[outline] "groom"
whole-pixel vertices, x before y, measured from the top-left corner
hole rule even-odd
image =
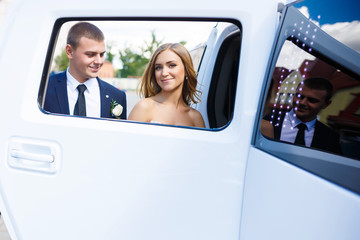
[[[49,77],[44,105],[44,110],[53,113],[67,114],[81,116],[111,118],[117,118],[126,119],[126,96],[124,92],[103,81],[98,78],[98,74],[104,62],[105,47],[104,36],[101,30],[94,25],[87,22],[79,22],[70,29],[67,38],[66,53],[69,59],[69,66],[66,71],[54,75]],[[117,111],[114,111],[115,115],[111,111],[115,107],[116,103],[121,106],[117,106]]]
[[[305,79],[297,88],[296,93],[293,98],[293,108],[290,112],[282,111],[282,113],[271,118],[270,115],[265,116],[262,126],[263,134],[271,138],[296,144],[319,149],[329,152],[338,154],[342,154],[340,142],[338,133],[334,130],[317,120],[317,115],[324,109],[330,105],[333,92],[333,85],[326,79],[318,77]],[[271,127],[270,123],[273,125],[273,136],[271,136]],[[272,121],[268,123],[265,121]]]

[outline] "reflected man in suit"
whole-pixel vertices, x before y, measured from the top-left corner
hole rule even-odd
[[[273,138],[279,140],[293,143],[299,145],[315,148],[334,153],[341,154],[341,148],[338,134],[333,130],[324,124],[317,120],[317,116],[320,111],[330,105],[333,92],[333,86],[328,80],[321,78],[309,78],[300,83],[293,98],[293,107],[290,112],[283,112],[283,114],[278,117],[271,118],[268,114],[264,119],[271,122],[273,129]],[[269,122],[265,122],[268,123],[261,128],[269,130]],[[264,130],[264,135],[269,137],[267,133]],[[266,123],[263,121],[262,125]]]
[[[116,118],[126,119],[126,96],[124,92],[98,78],[98,74],[104,62],[105,47],[104,36],[101,30],[93,24],[86,22],[79,22],[70,28],[67,38],[66,53],[69,59],[69,66],[66,71],[50,76],[47,87],[44,108],[47,112],[92,117]],[[112,112],[112,107],[115,100],[119,107],[123,111],[117,111],[117,117]]]

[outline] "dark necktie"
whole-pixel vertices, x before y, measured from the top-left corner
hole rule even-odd
[[[79,92],[77,101],[75,105],[74,111],[74,115],[82,116],[86,116],[86,108],[84,92],[87,89],[85,85],[83,84],[79,84],[77,88]]]
[[[298,145],[302,145],[305,146],[305,138],[304,140],[305,134],[305,129],[307,129],[307,126],[303,123],[301,123],[296,126],[299,129],[294,143]]]

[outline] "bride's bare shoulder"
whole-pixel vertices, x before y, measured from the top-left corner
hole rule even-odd
[[[146,109],[154,107],[155,103],[156,103],[152,97],[148,97],[150,98],[145,98],[140,100],[135,106],[135,107],[146,108]]]
[[[198,110],[191,108],[190,109],[190,110],[189,114],[191,118],[194,123],[195,127],[205,127],[205,124],[203,118],[201,114]]]
[[[128,118],[130,120],[143,121],[147,121],[151,120],[152,110],[153,110],[155,105],[155,101],[151,98],[145,98],[136,103],[130,114]]]

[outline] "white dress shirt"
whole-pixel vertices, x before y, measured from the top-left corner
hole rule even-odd
[[[280,140],[288,142],[294,143],[295,141],[296,136],[299,129],[295,126],[303,122],[297,118],[296,115],[292,109],[290,112],[286,113],[282,126]],[[312,120],[312,121],[304,123],[307,127],[307,129],[305,129],[305,146],[310,147],[314,134],[315,129],[314,127],[316,120],[316,119]]]
[[[86,107],[86,116],[91,117],[95,117],[99,118],[101,115],[101,110],[100,91],[97,79],[95,78],[90,78],[84,83],[82,84],[85,84],[87,88],[84,93],[85,97]],[[69,74],[68,68],[66,72],[67,82],[67,90],[69,106],[70,115],[73,115],[74,110],[76,102],[77,102],[79,91],[78,93],[77,86],[83,83],[78,82],[70,73]]]

